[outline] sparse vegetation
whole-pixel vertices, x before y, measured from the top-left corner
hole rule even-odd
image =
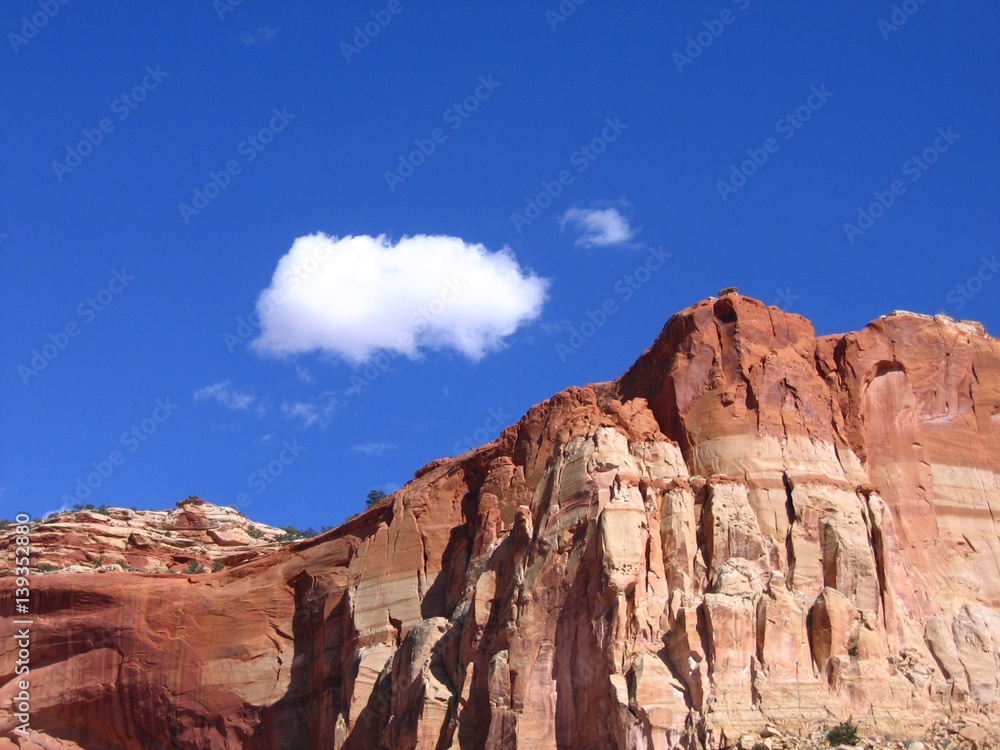
[[[856,727],[848,722],[844,722],[832,728],[827,734],[827,739],[832,747],[844,745],[853,746],[857,745],[859,739]]]
[[[264,538],[264,532],[255,525],[251,524],[247,529],[247,533],[251,538],[256,539],[260,539]]]
[[[45,573],[50,572],[57,570],[56,566],[50,563],[42,562],[37,565],[37,569],[41,572]]]
[[[92,567],[96,568],[100,568],[103,564],[103,556],[96,556],[92,561]]]
[[[5,530],[9,528],[12,524],[11,520],[5,519],[0,519],[0,530]]]
[[[109,506],[103,504],[93,509],[95,512],[103,515],[110,516]]]
[[[85,504],[77,503],[72,506],[72,510],[75,511],[94,510],[95,506],[92,504]]]
[[[172,538],[172,532],[168,530],[169,531],[166,531],[164,536],[168,538]]]
[[[372,490],[368,493],[366,503],[366,507],[371,507],[386,497],[387,497],[386,493],[380,490]]]
[[[205,567],[199,562],[195,560],[190,560],[185,571],[186,574],[198,574],[205,573],[206,571]]]
[[[213,562],[212,568],[212,572],[215,573],[219,572],[225,568],[225,564],[220,560],[217,560]]]
[[[309,527],[303,530],[298,529],[292,525],[290,525],[282,528],[284,533],[277,538],[277,541],[282,544],[286,544],[303,539],[313,537],[317,535],[316,529]]]

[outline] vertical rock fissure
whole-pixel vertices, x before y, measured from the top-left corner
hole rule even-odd
[[[794,586],[795,553],[793,541],[793,532],[795,521],[795,513],[793,499],[793,488],[787,471],[782,471],[782,480],[785,491],[785,509],[788,526],[785,537],[785,546],[787,562],[787,567],[786,576],[789,582]]]
[[[876,571],[876,580],[881,608],[880,612],[883,628],[888,631],[889,625],[887,618],[887,561],[885,557],[885,542],[881,528],[877,522],[869,493],[863,493],[869,537]]]

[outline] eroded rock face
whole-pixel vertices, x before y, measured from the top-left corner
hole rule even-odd
[[[175,508],[167,511],[136,510],[112,508],[56,512],[32,526],[32,570],[36,573],[129,571],[150,573],[183,572],[192,564],[207,569],[241,563],[277,549],[283,530],[252,522],[232,507],[214,505],[197,498],[188,498],[177,503]],[[13,575],[14,528],[0,532],[0,577]]]
[[[852,716],[864,732],[916,738],[938,720],[979,712],[1000,700],[1000,536],[992,520],[1000,501],[1000,343],[973,324],[902,313],[881,318],[857,333],[817,338],[807,320],[729,293],[697,304],[672,318],[654,345],[616,382],[569,389],[532,409],[495,441],[456,459],[433,462],[395,495],[327,534],[216,574],[199,576],[51,575],[34,580],[33,723],[38,747],[135,748],[627,748],[724,747],[754,736],[804,733]],[[0,644],[0,728],[13,744],[11,643]],[[0,606],[10,607],[14,586],[0,580]]]

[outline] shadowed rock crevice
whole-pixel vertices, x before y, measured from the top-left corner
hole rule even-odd
[[[787,471],[783,471],[781,476],[785,497],[784,507],[786,516],[787,530],[785,537],[786,563],[786,577],[790,580],[794,579],[795,567],[795,550],[792,538],[792,533],[796,519],[794,505],[792,495],[792,486]]]

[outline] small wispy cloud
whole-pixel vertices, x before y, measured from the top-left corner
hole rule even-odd
[[[281,413],[287,417],[301,420],[303,427],[307,428],[317,425],[324,427],[328,425],[336,407],[336,394],[332,392],[323,392],[316,401],[286,401],[281,404]]]
[[[214,400],[226,407],[233,410],[245,411],[249,409],[256,399],[249,391],[242,391],[232,387],[231,381],[227,379],[198,390],[194,392],[193,397],[196,401],[209,400]]]
[[[261,26],[249,33],[245,34],[240,37],[240,41],[247,46],[254,46],[260,44],[266,44],[270,42],[278,32],[278,28],[270,26]]]
[[[575,244],[586,248],[619,245],[628,243],[635,236],[635,230],[630,226],[629,221],[616,207],[587,209],[575,207],[566,211],[560,219],[560,225],[563,230],[568,228],[578,234]]]
[[[540,328],[545,335],[551,337],[557,336],[573,330],[572,322],[567,319],[559,319],[554,321],[541,323]]]
[[[353,446],[353,450],[372,456],[376,456],[380,455],[386,451],[397,448],[392,444],[381,442],[367,442],[369,443],[358,444]]]
[[[296,377],[302,382],[310,385],[315,383],[315,379],[310,370],[304,366],[296,365]]]

